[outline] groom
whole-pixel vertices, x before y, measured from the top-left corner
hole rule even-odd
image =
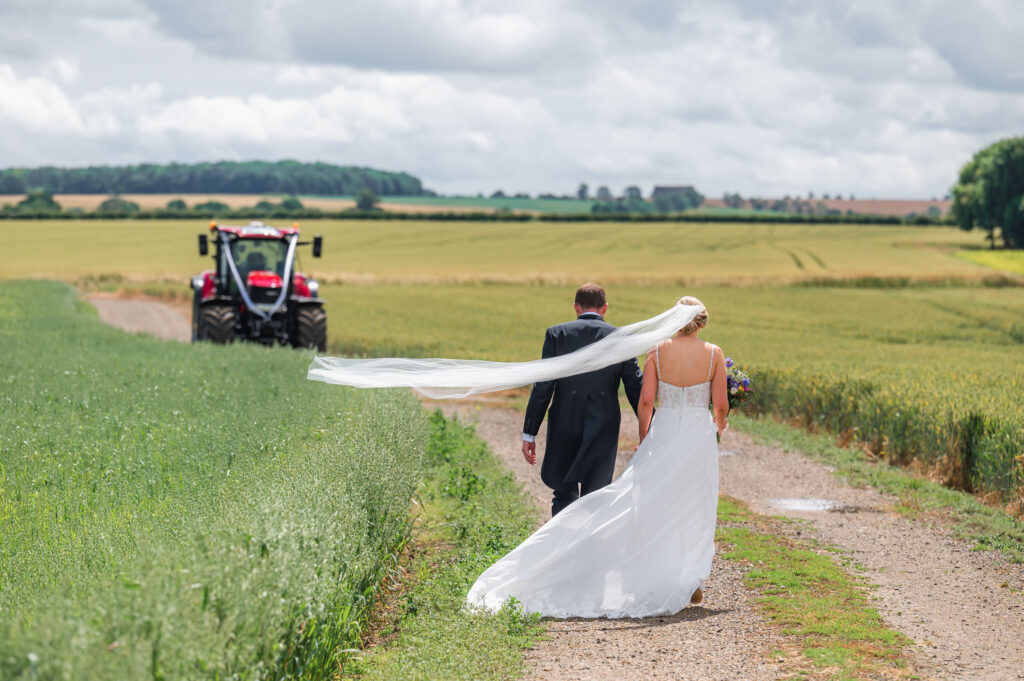
[[[553,490],[552,516],[580,497],[607,485],[612,482],[621,416],[618,399],[619,381],[624,384],[627,397],[635,413],[637,409],[643,376],[635,358],[593,372],[536,383],[531,392],[524,422],[522,451],[527,463],[536,464],[535,436],[548,411],[547,446],[541,469],[541,480]],[[590,282],[577,289],[574,306],[577,320],[547,328],[541,357],[547,358],[570,353],[605,337],[616,329],[603,318],[608,306],[604,288]]]

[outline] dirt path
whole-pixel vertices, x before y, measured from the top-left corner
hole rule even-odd
[[[755,444],[744,435],[733,435],[724,443],[732,455],[721,457],[722,491],[748,502],[754,511],[801,519],[790,530],[845,550],[853,561],[863,566],[868,580],[878,586],[875,605],[890,626],[911,638],[918,672],[940,679],[1001,680],[1024,680],[1024,565],[1008,563],[997,551],[974,551],[971,544],[955,538],[942,527],[912,521],[891,511],[897,499],[869,489],[856,489],[842,484],[829,468],[797,454]],[[835,504],[830,510],[804,511],[786,508],[788,499],[822,499]]]
[[[638,681],[643,680],[773,680],[783,678],[783,661],[771,654],[786,647],[786,641],[771,629],[752,602],[753,594],[742,585],[743,569],[733,561],[715,561],[706,589],[709,597],[702,606],[691,607],[674,616],[626,620],[589,619],[555,620],[548,624],[548,638],[527,652],[528,673],[525,678],[545,681],[590,680]],[[543,511],[543,518],[550,517],[551,491],[539,480],[539,464],[533,468],[524,461],[520,452],[522,417],[517,411],[469,407],[455,403],[438,404],[449,415],[458,414],[461,420],[477,423],[477,431],[515,475]],[[630,438],[635,429],[635,420],[624,419],[616,476],[626,467],[635,442]],[[543,431],[538,439],[538,450],[543,451]]]
[[[163,339],[187,342],[191,339],[191,322],[183,308],[158,301],[142,299],[125,299],[103,296],[91,296],[87,301],[97,309],[101,321],[133,333],[146,333]]]
[[[841,484],[828,467],[779,449],[757,445],[744,435],[728,432],[723,440],[720,463],[722,493],[747,501],[755,511],[798,519],[788,531],[841,549],[864,568],[864,577],[878,586],[875,604],[889,625],[916,641],[910,652],[917,672],[927,679],[1024,680],[1024,566],[1007,563],[997,552],[976,552],[941,528],[910,521],[890,511],[896,500],[869,489],[856,489]],[[756,611],[740,581],[741,569],[731,561],[715,560],[703,608],[689,608],[673,617],[638,620],[586,620],[552,621],[549,638],[528,653],[529,678],[554,680],[587,679],[774,679],[781,677],[781,664],[769,653],[786,647]],[[539,471],[524,463],[518,449],[522,416],[516,411],[447,404],[441,407],[477,425],[478,431],[544,509],[549,509],[550,491],[539,481]],[[635,441],[635,418],[630,414],[623,421],[619,470],[625,467]],[[832,503],[828,510],[798,510],[817,499]]]

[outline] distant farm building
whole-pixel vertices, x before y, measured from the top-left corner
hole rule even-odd
[[[686,186],[655,186],[650,199],[666,198],[671,196],[686,195],[690,195],[695,192],[694,186],[688,185]]]

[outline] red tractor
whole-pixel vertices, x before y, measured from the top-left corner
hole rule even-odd
[[[268,345],[288,345],[299,348],[326,349],[326,317],[316,281],[295,271],[296,247],[311,242],[300,242],[298,224],[288,228],[274,228],[255,221],[245,226],[220,226],[211,221],[209,234],[199,234],[199,252],[202,257],[209,254],[209,238],[214,240],[214,258],[216,269],[205,271],[191,280],[194,296],[192,330],[192,342],[205,341],[223,344],[239,340],[249,340]],[[312,242],[312,257],[320,258],[322,251],[322,236],[315,235]]]

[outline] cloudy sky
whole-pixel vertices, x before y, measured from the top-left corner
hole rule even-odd
[[[316,160],[410,171],[442,193],[574,191],[580,180],[621,191],[623,186],[692,183],[710,197],[734,190],[746,195],[853,193],[859,197],[926,198],[946,194],[960,165],[985,143],[1024,132],[1024,8],[1020,0],[719,0],[706,2],[650,0],[0,0],[0,166],[77,165],[229,159]]]

